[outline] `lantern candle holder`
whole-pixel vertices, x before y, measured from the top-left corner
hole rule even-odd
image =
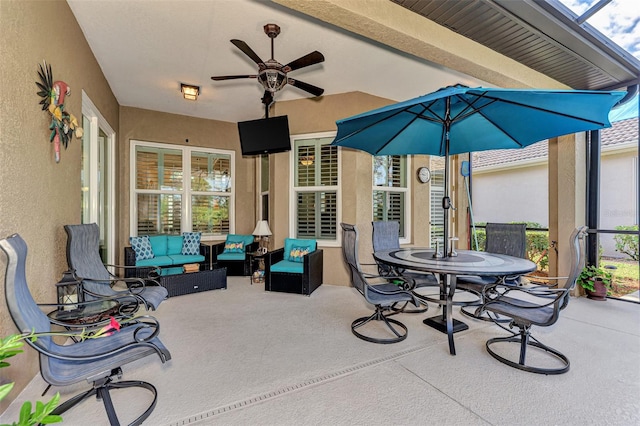
[[[81,285],[80,281],[75,279],[72,271],[65,271],[60,281],[56,283],[56,287],[58,302],[61,306],[59,306],[59,310],[70,311],[78,309],[78,303],[82,301],[80,285]]]

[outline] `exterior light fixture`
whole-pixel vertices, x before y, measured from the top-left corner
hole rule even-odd
[[[188,100],[193,100],[193,101],[197,100],[198,96],[200,92],[200,87],[181,83],[181,92],[183,93],[183,97]]]

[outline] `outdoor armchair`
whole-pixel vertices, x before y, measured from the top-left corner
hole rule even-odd
[[[562,287],[554,288],[539,286],[535,286],[531,288],[510,286],[498,283],[487,286],[483,290],[485,301],[480,310],[492,313],[491,318],[496,314],[509,319],[509,328],[504,326],[496,321],[496,324],[509,333],[511,336],[491,338],[486,343],[486,350],[497,360],[512,367],[529,372],[544,374],[561,374],[567,372],[570,366],[569,358],[557,350],[545,345],[531,335],[531,326],[538,326],[547,327],[552,325],[558,320],[560,311],[566,307],[570,298],[570,292],[574,287],[581,270],[584,254],[581,243],[588,228],[580,227],[574,230],[570,237],[571,263],[570,272]],[[540,356],[535,358],[537,366],[528,362],[527,351],[528,347],[533,347],[546,356],[550,363],[538,364]],[[519,356],[517,360],[512,359],[505,353],[513,353],[505,351],[505,344],[517,344],[519,348]],[[517,328],[517,332],[511,329]]]
[[[399,321],[389,317],[399,312],[391,310],[396,303],[412,302],[414,306],[419,307],[419,301],[411,292],[398,285],[389,283],[386,278],[376,275],[365,274],[362,270],[358,260],[358,235],[356,225],[341,223],[343,234],[342,245],[344,258],[349,270],[352,284],[365,299],[369,303],[375,306],[375,310],[372,315],[359,318],[352,322],[351,327],[353,334],[359,338],[370,342],[384,344],[396,343],[406,339],[408,332],[407,327]],[[391,332],[391,337],[383,337],[382,332],[372,337],[371,333],[365,334],[357,329],[371,323],[370,330],[374,331],[376,321],[384,325],[383,331]],[[378,283],[369,281],[374,279],[380,279]],[[406,283],[408,287],[413,287],[413,283]]]
[[[284,247],[267,253],[264,258],[265,266],[265,291],[273,291],[310,295],[323,283],[323,249],[318,249],[316,240],[310,239],[301,239],[285,238]]]
[[[36,339],[25,338],[26,343],[39,353],[41,375],[44,380],[53,386],[65,386],[85,381],[91,384],[91,389],[71,398],[57,407],[51,414],[59,415],[88,398],[95,395],[103,402],[109,421],[113,426],[119,423],[110,395],[110,390],[137,387],[145,389],[153,394],[152,402],[144,412],[130,424],[138,425],[150,415],[156,404],[157,394],[155,387],[150,383],[138,381],[117,381],[122,375],[121,366],[152,355],[157,355],[163,363],[171,359],[171,355],[157,336],[159,329],[156,321],[142,321],[109,334],[87,339],[71,345],[58,345],[52,337],[57,335],[68,336],[68,332],[52,332],[49,318],[42,312],[30,293],[26,279],[25,265],[27,254],[27,245],[19,235],[15,234],[0,241],[0,247],[8,257],[5,278],[5,297],[9,313],[19,332],[26,336],[35,333]],[[87,420],[86,424],[96,424],[98,420]]]
[[[98,298],[119,296],[125,298],[136,298],[143,303],[148,310],[155,310],[167,297],[168,293],[166,289],[162,287],[151,277],[145,279],[139,278],[119,278],[112,274],[106,267],[124,268],[120,266],[103,264],[99,252],[99,228],[97,224],[93,224],[67,225],[63,226],[68,235],[67,244],[67,260],[69,268],[74,271],[76,279],[81,280],[81,287],[84,299],[89,300]],[[112,287],[120,282],[126,284],[127,289],[117,290]]]
[[[254,235],[234,234],[228,234],[225,242],[215,244],[211,246],[211,255],[214,268],[227,268],[227,276],[246,276],[251,275],[251,257],[249,253],[254,252],[258,249],[259,243],[254,240]]]

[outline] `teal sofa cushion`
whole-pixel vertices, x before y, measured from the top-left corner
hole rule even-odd
[[[183,240],[183,244],[179,253],[183,255],[199,255],[200,251],[201,232],[183,232],[182,235]]]
[[[167,239],[167,252],[166,254],[171,256],[174,255],[178,255],[182,254],[183,240],[183,236],[174,235],[170,235],[166,237]],[[199,251],[195,254],[199,254]]]
[[[301,274],[304,272],[304,267],[303,263],[285,260],[278,262],[271,266],[270,270],[273,272],[296,273]]]
[[[205,257],[201,255],[189,255],[173,254],[169,256],[172,260],[172,265],[181,265],[189,263],[199,263],[204,261]]]
[[[182,274],[184,272],[183,267],[179,266],[181,267],[176,267],[162,268],[161,272],[161,276]]]
[[[167,235],[155,235],[153,236],[149,236],[149,240],[155,257],[168,255]]]
[[[130,237],[131,246],[135,253],[136,261],[148,259],[152,259],[154,257],[154,253],[148,236],[142,236],[138,237]]]
[[[173,264],[171,257],[164,255],[166,256],[157,256],[153,258],[149,259],[137,260],[136,262],[136,266],[168,266]]]
[[[244,252],[240,253],[233,253],[223,252],[216,256],[218,260],[237,260],[244,261],[245,259],[245,254]]]
[[[295,254],[306,248],[311,252],[315,251],[317,244],[315,239],[301,239],[285,238],[284,247],[284,260],[294,261],[295,256],[292,256],[292,249],[296,248]],[[301,258],[298,262],[302,262]]]

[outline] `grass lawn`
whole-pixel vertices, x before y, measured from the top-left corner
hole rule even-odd
[[[600,267],[609,265],[617,267],[611,270],[613,277],[613,282],[612,291],[610,296],[615,297],[620,297],[634,292],[640,290],[640,279],[639,281],[640,271],[638,262],[629,260],[610,259],[602,258]]]

